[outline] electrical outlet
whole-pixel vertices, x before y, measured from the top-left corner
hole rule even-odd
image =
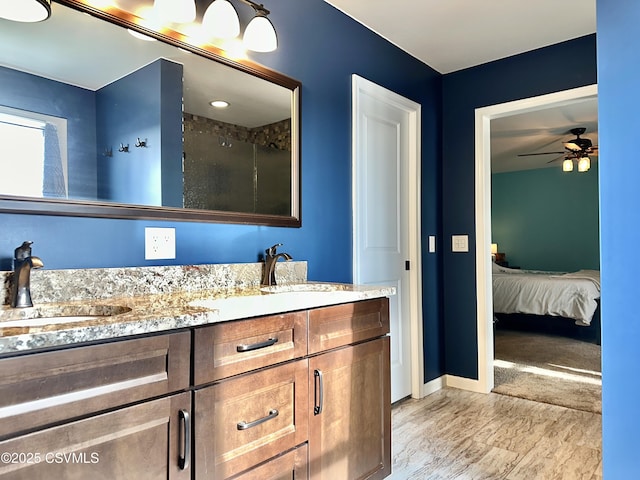
[[[175,233],[175,228],[165,228],[145,227],[145,260],[168,259],[176,259]]]

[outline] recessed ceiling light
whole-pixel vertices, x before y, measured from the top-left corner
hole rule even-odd
[[[214,100],[209,103],[214,107],[219,108],[225,108],[229,106],[229,103],[223,100]]]

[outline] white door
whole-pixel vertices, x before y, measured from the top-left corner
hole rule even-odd
[[[410,198],[417,193],[410,177],[410,163],[417,160],[419,136],[415,134],[419,105],[368,81],[354,75],[353,151],[354,282],[358,284],[376,284],[396,287],[397,295],[390,297],[391,349],[391,396],[393,402],[412,394],[411,311],[411,295],[419,290],[410,288],[412,279],[420,276],[419,253],[411,251],[412,242],[419,241],[419,220],[411,219],[419,210],[419,198]],[[417,239],[411,241],[412,230]]]

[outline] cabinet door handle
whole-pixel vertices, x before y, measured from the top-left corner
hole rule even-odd
[[[181,409],[179,412],[179,418],[181,422],[183,428],[181,429],[182,435],[182,441],[183,455],[178,457],[178,464],[180,469],[183,470],[188,469],[191,455],[191,427],[190,416],[187,410]]]
[[[314,384],[315,388],[314,393],[314,415],[319,415],[323,410],[323,376],[322,371],[316,369],[314,372]]]
[[[237,352],[246,352],[259,349],[268,347],[273,345],[278,342],[278,338],[270,338],[265,341],[252,344],[245,344],[237,345]]]
[[[244,421],[237,423],[237,430],[246,430],[254,427],[274,418],[279,415],[279,411],[277,409],[273,409],[269,411],[267,416],[258,419],[251,422],[244,422]]]

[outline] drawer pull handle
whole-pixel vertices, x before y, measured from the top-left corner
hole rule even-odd
[[[323,409],[323,376],[322,371],[316,369],[314,372],[314,384],[315,388],[314,393],[314,415],[318,415],[322,413]]]
[[[279,411],[277,409],[273,409],[269,411],[268,415],[259,419],[255,420],[251,422],[241,422],[237,423],[237,430],[246,430],[254,427],[274,418],[279,415]]]
[[[183,449],[182,456],[179,456],[178,461],[179,467],[182,471],[188,468],[191,455],[191,434],[190,415],[186,410],[182,409],[179,412],[179,418],[183,427],[181,430],[182,448]]]
[[[237,352],[246,352],[259,349],[268,347],[273,345],[278,342],[278,338],[269,338],[268,340],[261,342],[253,344],[242,344],[237,346]]]

